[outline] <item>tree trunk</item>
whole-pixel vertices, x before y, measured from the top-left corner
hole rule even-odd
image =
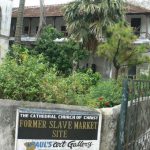
[[[115,68],[115,80],[117,80],[118,79],[119,71],[120,68],[116,67],[118,68]]]
[[[15,39],[15,43],[21,44],[21,39],[23,24],[23,17],[25,2],[25,0],[20,0],[20,2],[18,10],[17,22],[16,26]]]
[[[40,34],[41,30],[43,27],[43,25],[46,25],[46,22],[44,18],[45,14],[44,7],[44,0],[40,0],[40,16],[39,25],[36,37],[38,38]]]

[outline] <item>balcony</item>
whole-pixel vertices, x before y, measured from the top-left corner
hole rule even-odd
[[[133,43],[138,44],[150,44],[150,34],[147,32],[135,32],[135,33],[138,37],[138,39]]]
[[[22,36],[21,39],[22,42],[34,42],[38,39],[36,37]],[[15,37],[10,37],[9,39],[10,41],[14,41],[15,39]]]

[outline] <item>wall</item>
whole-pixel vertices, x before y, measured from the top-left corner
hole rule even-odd
[[[111,65],[105,58],[97,56],[97,55],[93,56],[94,57],[90,56],[89,59],[84,60],[79,63],[80,68],[84,68],[89,67],[89,69],[92,65],[93,64],[97,65],[96,66],[96,71],[100,73],[104,78],[108,78],[112,77],[111,70]]]
[[[102,114],[102,121],[101,138],[101,145],[100,150],[116,150],[117,142],[118,125],[120,110],[120,105],[110,108],[103,108],[100,110]]]
[[[65,25],[65,21],[64,21],[63,17],[57,17],[56,20],[55,24],[56,22],[56,30],[57,28],[60,32],[61,30],[61,26],[64,26]]]
[[[23,27],[23,36],[35,36],[36,34],[36,29],[39,25],[39,17],[33,17],[31,18],[24,18]],[[61,31],[61,26],[64,26],[65,24],[63,17],[55,17],[55,26],[58,31]],[[16,25],[16,18],[12,18],[11,29],[10,34],[12,38],[14,35],[14,31],[15,31],[14,29]],[[47,17],[46,19],[46,23],[47,25],[52,24],[50,25],[54,26],[54,21],[53,17]],[[28,28],[31,20],[31,30],[30,35],[26,34],[24,34],[24,27],[28,26]]]
[[[12,0],[5,0],[5,3],[4,0],[0,0],[0,5],[2,13],[1,27],[0,34],[0,59],[4,58],[6,53],[8,50],[9,43],[10,27],[11,21],[12,5]]]
[[[141,31],[139,32],[146,32],[146,25],[147,27],[146,22],[148,24],[148,33],[150,33],[150,17],[147,15],[127,15],[127,17],[126,18],[130,25],[131,23],[131,18],[141,18]],[[144,36],[143,34],[142,36]],[[146,21],[146,20],[147,20],[148,21]]]
[[[39,102],[30,102],[20,101],[4,100],[0,100],[0,121],[1,119],[0,126],[0,149],[3,150],[12,150],[14,149],[15,137],[15,129],[16,113],[16,109],[22,107],[20,108],[25,108],[25,107],[29,108],[33,108],[56,109],[66,109],[84,111],[88,111],[93,112],[97,111],[103,115],[102,119],[103,119],[102,123],[101,142],[101,150],[115,150],[116,142],[116,137],[117,121],[119,113],[120,107],[121,106],[117,106],[112,108],[104,108],[101,110],[97,110],[81,106],[76,106],[60,105],[50,104]]]

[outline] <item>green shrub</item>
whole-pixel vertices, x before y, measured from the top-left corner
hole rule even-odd
[[[49,64],[45,62],[45,58],[41,55],[33,56],[29,54],[28,50],[19,45],[13,45],[11,55],[8,56],[0,66],[0,98],[1,98],[30,101],[44,101],[56,103],[71,104],[84,104],[81,98],[78,102],[78,97],[82,96],[89,92],[90,87],[96,84],[99,79],[99,74],[93,74],[92,71],[88,71],[87,73],[75,72],[67,77],[62,76],[58,75],[57,68],[49,68]]]
[[[111,107],[115,105],[120,104],[120,102],[122,94],[122,85],[120,81],[108,80],[105,81],[101,80],[97,85],[92,87],[90,90],[89,96],[88,94],[87,97],[87,105],[91,105],[91,106],[100,108],[103,107]]]
[[[41,93],[40,83],[45,73],[46,75],[47,71],[47,68],[48,64],[46,64],[42,55],[36,56],[31,56],[29,55],[27,50],[23,51],[24,52],[19,52],[20,46],[14,46],[14,54],[18,57],[13,58],[9,56],[4,61],[0,66],[0,97],[3,98],[7,98],[21,100],[29,100],[36,101],[43,100],[43,93]]]
[[[72,73],[73,65],[73,61],[79,62],[77,61],[81,60],[87,56],[87,51],[86,51],[82,48],[81,48],[80,44],[70,40],[63,42],[60,43],[53,41],[57,38],[62,38],[61,33],[51,26],[46,26],[43,30],[39,39],[37,40],[35,48],[35,54],[43,54],[48,62],[50,67],[56,66],[58,71],[59,71],[59,74],[63,74],[67,75],[71,73]]]
[[[47,77],[46,75],[43,81],[45,81],[41,84],[42,86],[43,93],[48,93],[45,95],[50,95],[48,96],[47,97],[47,101],[58,103],[71,104],[82,105],[86,105],[86,101],[84,101],[84,99],[79,98],[81,97],[85,97],[83,96],[90,92],[89,91],[90,87],[94,86],[100,78],[99,74],[93,74],[91,70],[86,73],[77,72],[67,77],[58,76],[52,77],[48,75]]]
[[[8,56],[0,66],[0,98],[7,99],[21,100],[28,101],[42,101],[46,102],[66,104],[79,105],[85,105],[95,107],[110,107],[120,102],[122,89],[121,84],[117,81],[110,80],[106,81],[103,81],[99,73],[92,73],[91,69],[86,72],[75,72],[67,76],[63,76],[58,74],[57,68],[49,68],[49,64],[45,62],[45,58],[41,55],[34,56],[30,55],[27,49],[21,47],[23,46],[15,45],[14,44],[12,54]]]

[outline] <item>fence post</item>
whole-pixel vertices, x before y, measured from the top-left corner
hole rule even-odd
[[[125,137],[125,129],[126,117],[127,113],[128,101],[128,81],[127,79],[123,81],[123,92],[121,106],[120,112],[119,123],[119,132],[117,144],[117,150],[124,150],[123,145],[124,147]]]

